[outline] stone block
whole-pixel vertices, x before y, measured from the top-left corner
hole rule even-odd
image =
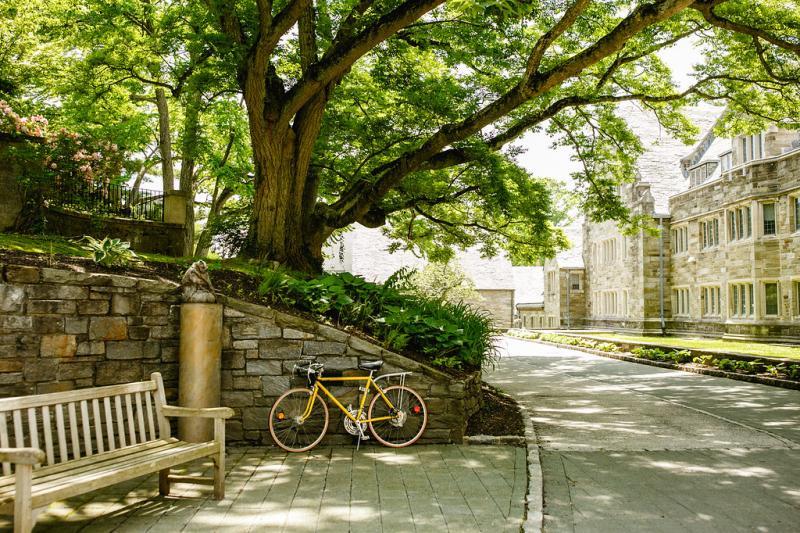
[[[91,276],[91,274],[84,273],[68,270],[49,268],[41,268],[40,281],[46,283],[74,285],[80,285],[85,283]]]
[[[282,372],[282,366],[281,361],[275,360],[252,360],[246,362],[246,373],[252,375],[280,375]]]
[[[51,359],[42,359],[38,358],[32,360],[26,361],[24,365],[24,377],[26,381],[31,382],[51,381],[56,380],[59,366],[58,361]]]
[[[233,324],[231,327],[231,334],[234,340],[247,339],[260,339],[281,338],[281,329],[271,323],[245,321]]]
[[[41,383],[36,384],[36,394],[46,394],[50,393],[70,391],[75,389],[75,384],[71,381],[55,381],[57,382]]]
[[[64,332],[64,325],[65,317],[56,315],[41,315],[33,317],[33,331],[39,333],[60,333]]]
[[[60,364],[58,368],[57,375],[58,380],[80,379],[91,378],[94,376],[94,363],[88,362],[70,362]]]
[[[240,369],[245,368],[245,358],[243,352],[234,350],[223,350],[221,364],[222,368],[227,369]]]
[[[334,355],[343,354],[346,349],[346,344],[339,342],[317,341],[304,341],[303,346],[303,354],[308,355]]]
[[[72,334],[84,334],[88,332],[88,326],[89,318],[82,318],[66,317],[64,324],[65,332]]]
[[[243,317],[246,315],[245,314],[241,312],[226,305],[224,308],[223,312],[223,316],[226,318],[238,318]]]
[[[159,342],[152,341],[144,342],[143,351],[143,357],[147,359],[158,358],[161,352],[161,346]]]
[[[232,381],[232,385],[233,389],[238,390],[258,390],[261,386],[261,380],[259,376],[233,376]]]
[[[260,354],[258,349],[250,349],[252,350],[247,350],[243,353],[245,353],[245,358],[248,359],[258,359]]]
[[[381,356],[382,348],[370,342],[355,336],[350,336],[348,343],[349,347],[359,352],[377,357]]]
[[[268,429],[268,409],[265,407],[246,407],[242,409],[242,419],[244,430],[264,430]]]
[[[127,323],[124,317],[94,317],[90,319],[89,334],[89,339],[106,340],[123,340],[127,338]]]
[[[243,340],[233,341],[233,348],[239,350],[258,349],[259,345],[258,340],[250,339],[252,340]]]
[[[89,298],[92,300],[110,300],[111,296],[112,295],[106,292],[101,292],[97,290],[91,290],[90,293]]]
[[[290,376],[261,376],[262,386],[262,391],[264,396],[278,396],[282,394],[290,388]]]
[[[287,339],[300,340],[311,340],[315,338],[315,335],[312,333],[298,330],[290,328],[284,328],[283,331],[283,338]]]
[[[4,312],[17,313],[22,312],[22,309],[25,298],[25,292],[22,287],[6,284],[0,284],[0,312]]]
[[[221,393],[220,405],[228,407],[248,407],[253,405],[253,393],[249,391],[227,391],[223,390]]]
[[[174,339],[179,337],[178,329],[177,325],[167,325],[163,326],[155,326],[151,327],[150,332],[151,338],[156,339]]]
[[[22,371],[23,367],[22,361],[14,360],[10,360],[0,359],[0,373],[13,372],[17,372]]]
[[[303,342],[291,340],[276,339],[274,340],[263,340],[258,342],[259,357],[263,359],[290,359],[297,358],[302,354]]]
[[[34,266],[12,265],[8,265],[5,269],[5,280],[12,283],[38,283],[40,279],[40,275],[39,268]]]
[[[241,421],[228,419],[226,422],[226,440],[237,441],[241,441],[244,437],[243,426]]]
[[[142,380],[142,366],[138,364],[132,364],[127,361],[106,361],[97,363],[96,384],[98,386],[122,383],[127,383]]]
[[[161,357],[162,361],[167,362],[173,362],[177,361],[178,357],[178,346],[171,346],[165,345],[163,341],[161,344]]]
[[[316,331],[317,323],[307,319],[284,313],[276,312],[275,315],[275,320],[278,325],[283,328],[288,328],[305,331],[312,332]]]
[[[169,315],[170,306],[167,304],[159,302],[144,302],[141,307],[141,314],[151,316],[165,316]]]
[[[109,359],[140,359],[144,357],[144,342],[140,341],[113,341],[107,343],[106,350],[106,357]]]
[[[89,294],[89,288],[70,285],[45,285],[31,285],[27,287],[27,294],[30,299],[51,300],[87,299]]]
[[[150,328],[147,326],[128,326],[128,337],[133,340],[145,340],[149,338],[150,334]]]
[[[110,307],[109,300],[85,300],[78,302],[78,313],[82,315],[103,315],[108,314]]]
[[[78,343],[77,350],[77,355],[101,355],[105,353],[105,343],[102,341],[88,341]]]
[[[0,385],[4,385],[3,390],[4,394],[6,389],[5,385],[19,384],[23,382],[23,372],[9,372],[7,373],[0,373]]]
[[[77,352],[77,341],[75,335],[63,334],[48,334],[41,337],[40,351],[41,357],[57,357],[61,358],[74,356]]]
[[[73,300],[29,300],[27,307],[27,314],[75,314],[76,310],[76,302]]]
[[[117,294],[113,294],[111,300],[111,313],[117,315],[123,315],[138,314],[140,310],[139,298],[135,295]]]
[[[6,315],[4,316],[0,316],[0,330],[4,331],[30,331],[33,326],[33,319],[29,316],[10,316]]]
[[[176,283],[170,283],[161,281],[145,279],[137,279],[136,289],[139,291],[162,294],[171,292],[177,290],[178,286]]]
[[[324,340],[342,343],[346,343],[350,336],[350,334],[346,332],[333,327],[321,324],[318,324],[316,330],[317,336]]]

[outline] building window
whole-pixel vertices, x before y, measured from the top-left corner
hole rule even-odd
[[[728,210],[728,236],[730,241],[741,240],[752,236],[751,209],[749,206],[742,206]]]
[[[686,288],[673,289],[673,314],[677,316],[681,315],[688,316],[690,311],[689,298],[689,289]]]
[[[703,316],[719,316],[721,313],[721,292],[720,287],[703,287],[701,290],[701,307]]]
[[[700,222],[700,240],[703,249],[715,247],[719,245],[719,218],[714,218]]]
[[[737,283],[731,285],[730,298],[730,313],[732,317],[743,318],[751,318],[754,314],[754,291],[752,283]]]
[[[773,282],[764,283],[764,307],[765,315],[770,316],[777,316],[779,313],[779,297],[778,284]]]
[[[763,134],[758,134],[754,135],[746,136],[741,139],[742,145],[742,163],[762,158],[764,151],[763,146],[764,142],[764,138]]]
[[[794,231],[800,231],[800,197],[792,197],[790,201],[793,207],[792,211],[794,215]]]
[[[763,235],[776,235],[776,220],[775,203],[762,203]]]
[[[684,253],[684,252],[688,251],[688,228],[685,226],[671,230],[672,246],[672,250],[674,254]]]
[[[569,282],[571,291],[582,291],[581,282],[581,276],[577,273],[569,273]]]
[[[800,316],[800,281],[793,281],[794,293],[794,315]]]
[[[726,172],[732,168],[732,152],[728,150],[728,152],[721,154],[720,157],[721,172]]]

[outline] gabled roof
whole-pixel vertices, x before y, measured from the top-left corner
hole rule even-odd
[[[631,128],[639,137],[645,149],[637,162],[639,182],[650,184],[650,191],[654,199],[656,213],[665,214],[669,212],[669,197],[688,188],[688,181],[682,172],[681,161],[689,150],[686,144],[674,138],[668,131],[664,130],[653,113],[632,103],[619,106]],[[692,151],[709,142],[707,133],[711,130],[723,111],[720,107],[705,104],[685,108],[684,113],[701,130],[701,138]]]

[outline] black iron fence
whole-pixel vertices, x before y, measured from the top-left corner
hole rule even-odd
[[[45,195],[52,206],[96,214],[144,220],[163,221],[164,217],[164,197],[161,191],[142,189],[134,189],[126,185],[118,185],[106,183],[99,181],[88,181],[81,179],[53,181],[46,189]]]

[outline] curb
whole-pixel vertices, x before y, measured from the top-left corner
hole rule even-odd
[[[531,420],[531,414],[525,406],[518,404],[524,418],[525,430],[525,438],[527,445],[528,486],[525,499],[523,519],[521,531],[525,533],[541,533],[543,526],[543,478],[537,434]]]
[[[721,377],[741,381],[788,389],[795,390],[800,390],[800,382],[779,379],[749,374],[734,373],[710,368],[687,366],[640,358],[622,353],[606,352],[589,348],[535,339],[527,339],[508,335],[509,338],[583,352],[612,359],[669,369],[716,377]]]
[[[463,436],[463,444],[468,445],[506,445],[522,447],[526,445],[526,436],[508,435],[501,436],[485,435],[474,435],[472,436]]]

